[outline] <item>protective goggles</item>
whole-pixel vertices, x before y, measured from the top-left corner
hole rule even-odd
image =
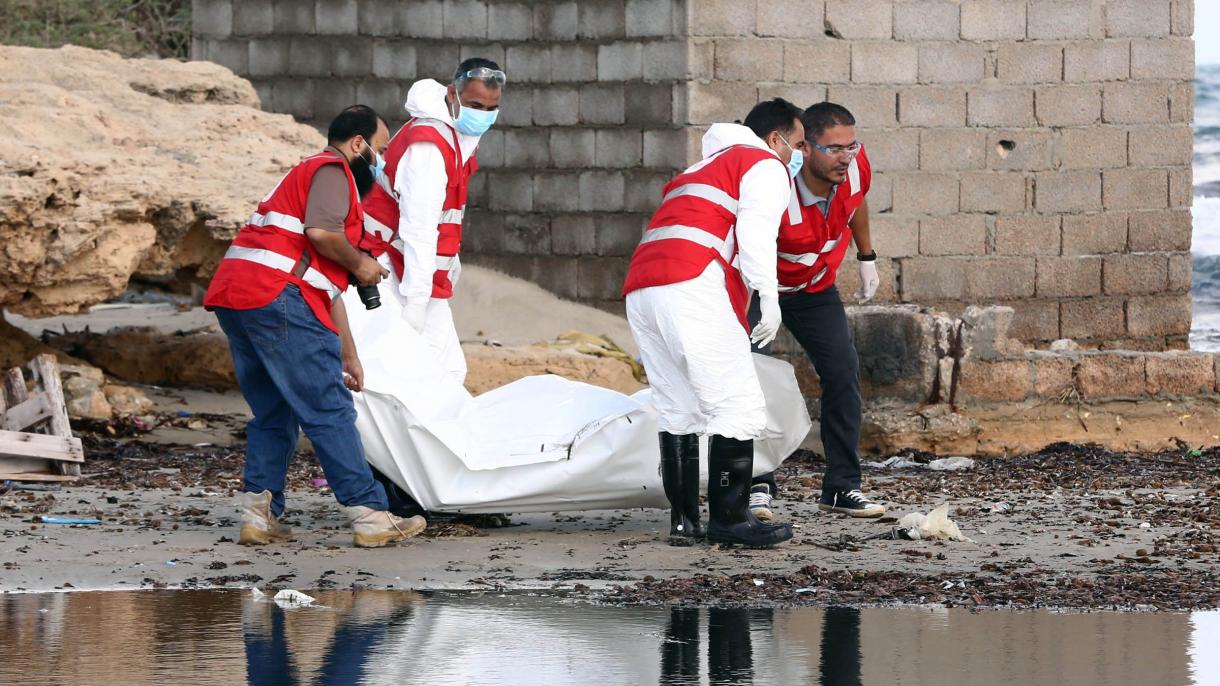
[[[455,83],[459,83],[471,80],[476,80],[497,85],[502,87],[507,83],[507,78],[504,71],[487,67],[480,67],[458,74],[455,79]]]
[[[859,152],[862,146],[860,142],[856,141],[846,146],[824,146],[806,138],[806,142],[815,149],[829,156],[854,158]]]

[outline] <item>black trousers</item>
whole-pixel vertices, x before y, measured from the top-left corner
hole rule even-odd
[[[832,287],[822,292],[782,294],[779,300],[784,325],[793,335],[809,357],[820,380],[821,389],[820,432],[827,462],[822,488],[823,494],[859,489],[861,485],[861,472],[858,449],[862,419],[862,404],[859,379],[859,360],[838,288]],[[756,297],[749,313],[752,322],[759,318]],[[754,483],[761,483],[765,477],[758,477]]]

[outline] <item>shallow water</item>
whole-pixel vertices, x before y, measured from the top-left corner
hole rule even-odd
[[[1080,685],[1215,684],[1220,678],[1220,613],[1078,614],[991,612],[921,608],[680,609],[603,607],[521,595],[424,595],[398,591],[322,592],[313,594],[325,607],[281,608],[238,591],[152,591],[0,595],[0,683],[43,684],[448,684],[804,684],[1051,684]]]

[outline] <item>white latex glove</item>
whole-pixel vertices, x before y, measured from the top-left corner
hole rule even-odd
[[[777,335],[782,318],[777,295],[760,295],[760,304],[761,318],[752,330],[750,338],[752,343],[759,348],[769,345]]]
[[[408,301],[407,305],[403,308],[402,317],[415,331],[422,334],[425,326],[428,301],[427,299],[416,301]]]
[[[872,299],[875,295],[880,283],[875,261],[864,261],[859,263],[860,273],[861,278],[860,283],[860,288],[856,294],[857,300],[862,304],[867,302]]]

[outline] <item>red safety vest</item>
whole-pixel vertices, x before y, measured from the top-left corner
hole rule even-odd
[[[318,253],[305,235],[304,219],[311,184],[316,171],[327,164],[340,164],[347,176],[349,191],[349,210],[344,223],[344,234],[354,246],[361,239],[363,216],[354,179],[344,157],[333,150],[326,150],[303,160],[286,174],[276,186],[262,201],[232,242],[212,279],[204,300],[206,309],[219,307],[242,310],[264,307],[273,301],[289,283],[297,285],[312,311],[325,326],[337,332],[330,311],[332,302],[345,290],[349,280],[349,273],[345,268]],[[291,273],[303,256],[308,256],[309,266],[299,278]]]
[[[746,317],[750,291],[734,264],[737,253],[735,228],[741,178],[755,165],[768,160],[780,161],[770,150],[746,145],[733,145],[696,164],[670,181],[663,189],[663,198],[631,259],[622,293],[626,295],[638,289],[682,282],[699,277],[713,260],[719,262],[725,271],[729,299],[743,327],[749,329]]]
[[[826,290],[835,283],[837,272],[852,241],[852,232],[848,223],[863,202],[871,184],[871,167],[863,148],[849,166],[846,182],[838,185],[830,202],[827,216],[814,204],[806,206],[799,198],[801,222],[797,223],[790,222],[790,213],[786,213],[780,225],[777,243],[778,255],[777,268],[780,293],[808,292],[812,293]]]
[[[377,184],[364,198],[366,240],[363,246],[376,256],[388,253],[396,276],[401,280],[404,275],[403,244],[398,232],[400,215],[398,200],[392,192],[399,162],[410,145],[417,143],[433,143],[444,157],[447,176],[446,195],[437,227],[439,233],[436,255],[436,270],[433,275],[432,298],[450,298],[452,294],[451,270],[456,266],[456,257],[460,251],[462,223],[468,192],[469,178],[477,169],[477,150],[462,165],[460,144],[455,130],[449,125],[434,119],[413,119],[403,126],[390,141],[385,157],[385,185]]]

